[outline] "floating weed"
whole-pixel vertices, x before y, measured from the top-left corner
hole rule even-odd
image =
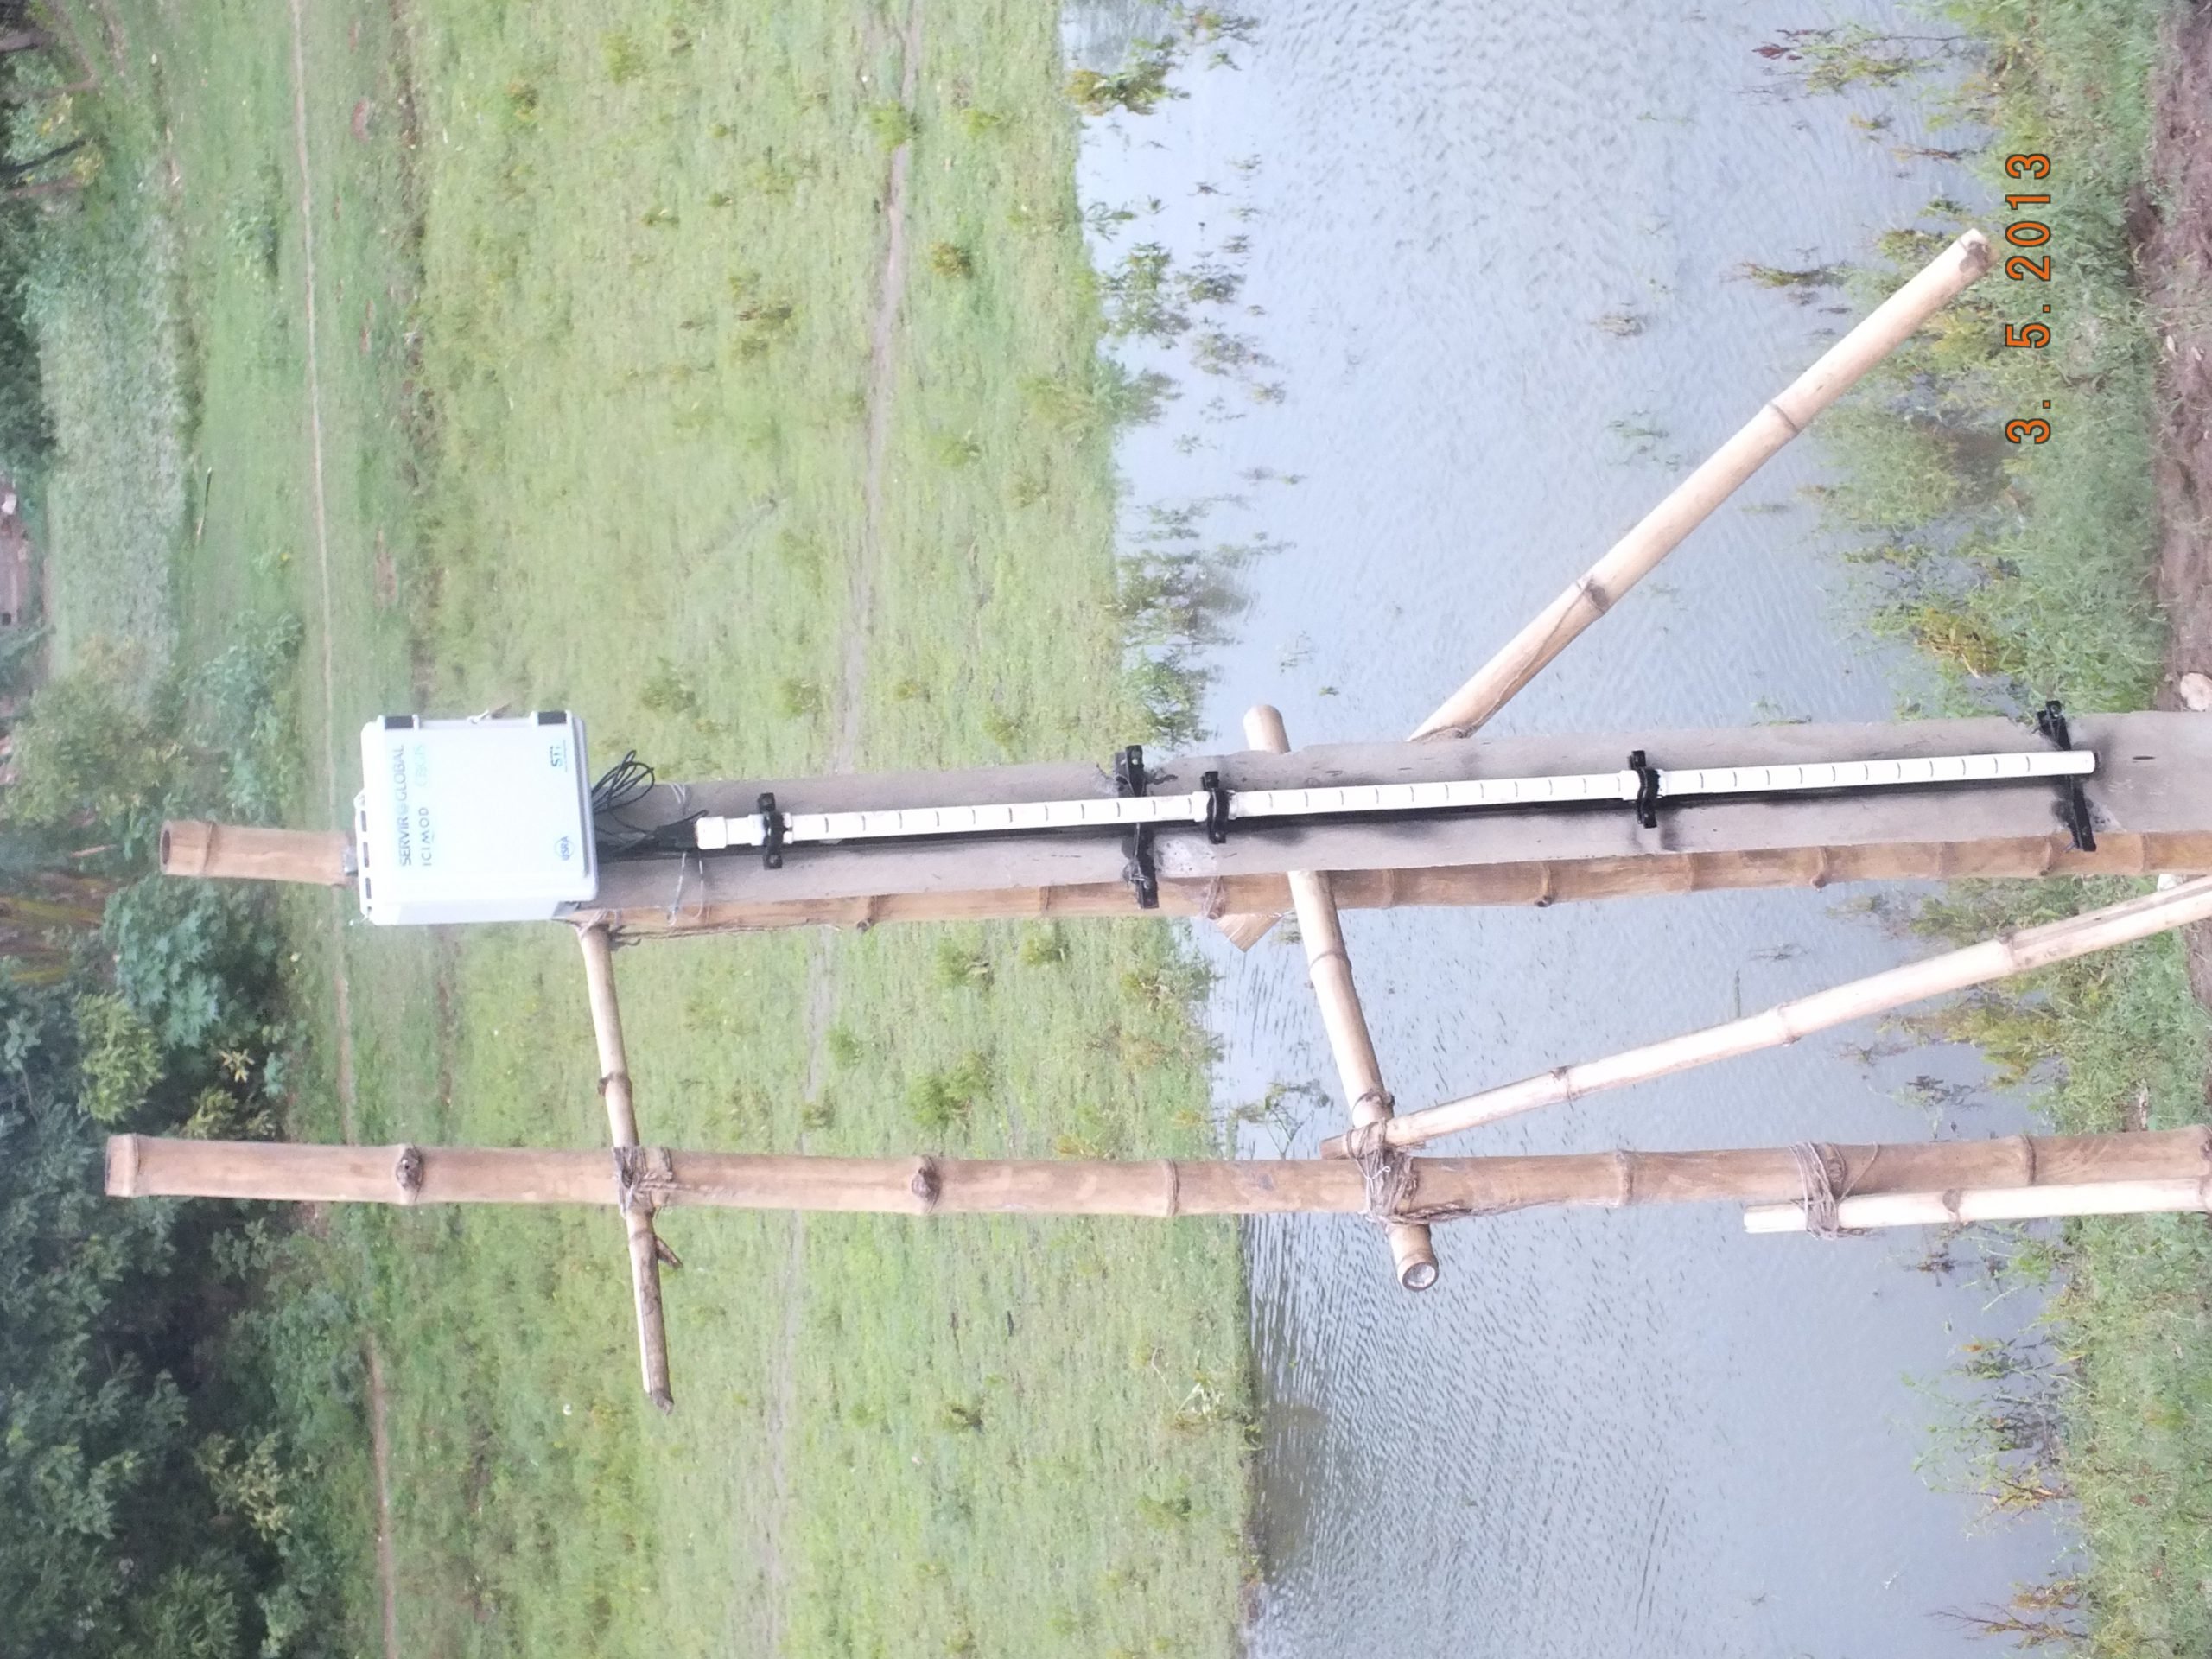
[[[1802,300],[1820,290],[1840,286],[1849,273],[1847,268],[1840,265],[1826,265],[1801,268],[1777,267],[1746,261],[1738,266],[1738,276],[1758,286],[1781,290],[1796,290]]]

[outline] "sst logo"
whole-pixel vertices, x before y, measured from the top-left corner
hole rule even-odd
[[[554,769],[565,769],[567,753],[565,745],[562,744],[550,745],[548,750],[549,766]]]

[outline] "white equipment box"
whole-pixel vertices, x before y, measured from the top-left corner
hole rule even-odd
[[[596,864],[582,723],[571,713],[548,711],[511,719],[436,720],[396,715],[368,723],[360,734],[365,786],[356,801],[358,887],[361,911],[373,924],[390,925],[550,919],[566,904],[589,902],[596,894]]]

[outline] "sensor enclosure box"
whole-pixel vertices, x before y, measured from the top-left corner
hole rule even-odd
[[[357,887],[363,915],[378,925],[543,920],[596,896],[597,875],[582,721],[566,711],[545,711],[512,719],[436,720],[392,715],[368,723],[360,734],[365,788],[356,799]]]

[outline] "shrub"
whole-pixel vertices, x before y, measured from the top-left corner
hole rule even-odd
[[[885,149],[893,149],[912,141],[917,132],[913,115],[901,103],[883,102],[870,105],[863,111],[863,119],[870,133]]]
[[[988,1083],[987,1062],[982,1055],[972,1052],[953,1067],[919,1077],[909,1087],[907,1097],[909,1110],[918,1126],[932,1135],[942,1135],[967,1123],[976,1099],[986,1091]]]
[[[157,1036],[122,996],[108,994],[79,996],[73,1003],[79,1052],[80,1086],[78,1103],[96,1123],[115,1125],[137,1110],[162,1075],[162,1062]]]

